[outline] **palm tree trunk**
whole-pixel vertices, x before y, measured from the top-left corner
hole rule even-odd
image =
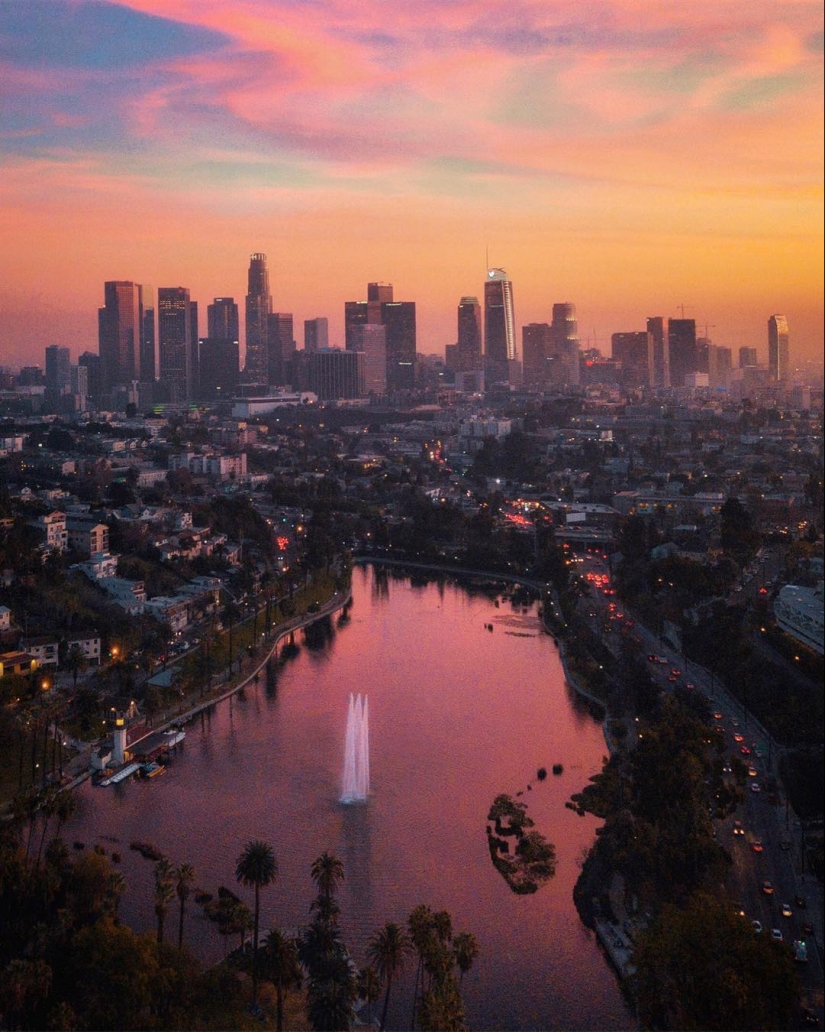
[[[386,1020],[388,1009],[388,1005],[392,980],[392,976],[388,974],[387,980],[387,984],[380,1025],[380,1032],[384,1031],[386,1024]]]
[[[259,922],[259,886],[256,882],[255,889],[255,903],[253,939],[252,991],[252,1002],[254,1008],[257,1004],[257,962],[258,944]]]
[[[180,902],[179,926],[178,947],[181,951],[183,942],[184,920],[184,916],[185,904],[183,898]]]
[[[279,978],[276,982],[276,1026],[277,1032],[283,1032],[283,1024],[284,996],[282,980]]]

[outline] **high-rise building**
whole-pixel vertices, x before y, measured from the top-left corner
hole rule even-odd
[[[574,386],[580,384],[579,351],[579,343],[575,305],[569,302],[553,304],[551,328],[554,348],[561,359],[565,370],[565,383]]]
[[[522,354],[524,382],[526,386],[543,387],[556,380],[555,357],[553,347],[553,335],[550,323],[531,323],[522,327]]]
[[[355,350],[323,349],[312,353],[307,357],[310,388],[321,400],[331,400],[354,399],[365,397],[364,369],[364,353]]]
[[[686,376],[699,371],[695,319],[681,319],[668,319],[668,339],[671,385],[676,388],[684,387],[686,383]]]
[[[196,392],[195,373],[196,369],[195,342],[192,337],[193,324],[196,318],[193,313],[189,290],[182,287],[159,288],[158,295],[158,328],[160,381],[169,402],[179,403],[193,400]]]
[[[755,347],[744,346],[739,348],[739,368],[754,367],[758,366],[757,351]]]
[[[779,382],[787,382],[790,378],[789,351],[789,335],[787,319],[784,315],[774,314],[768,318],[768,360],[769,376],[772,381]]]
[[[708,365],[709,385],[712,389],[721,390],[727,390],[731,387],[732,357],[732,352],[730,348],[710,344],[708,354]]]
[[[512,284],[503,268],[488,269],[484,293],[484,339],[486,380],[490,384],[510,383],[511,363],[517,362],[514,309]]]
[[[86,368],[86,384],[88,397],[95,401],[99,401],[102,391],[102,380],[101,359],[99,355],[92,352],[83,352],[78,359],[78,365]]]
[[[386,328],[383,324],[373,323],[366,323],[352,327],[352,348],[347,349],[363,353],[364,394],[380,396],[385,394],[387,389],[387,361]]]
[[[651,386],[655,388],[667,388],[671,386],[669,339],[665,332],[663,317],[648,317],[647,322],[647,331],[651,338],[652,358],[652,369]]]
[[[304,321],[304,349],[307,353],[329,348],[328,334],[328,319],[324,317],[319,317]]]
[[[246,297],[246,354],[244,370],[244,378],[248,383],[269,384],[268,363],[268,317],[272,312],[272,298],[270,292],[266,255],[262,253],[252,253],[248,273],[248,291]]]
[[[237,390],[239,379],[239,344],[237,339],[215,338],[210,337],[199,339],[199,397],[203,400],[212,400],[231,397]]]
[[[113,386],[135,380],[139,374],[140,344],[143,327],[143,315],[140,286],[130,281],[107,281],[104,285],[104,307],[98,310],[99,353],[101,357],[103,389],[110,390]]]
[[[140,382],[146,385],[153,385],[156,378],[156,335],[155,322],[156,318],[154,294],[153,287],[146,285],[139,285],[139,303],[142,311],[141,320],[141,332],[139,346],[139,376]]]
[[[409,390],[415,386],[416,334],[416,302],[397,302],[393,300],[393,289],[391,284],[373,283],[368,285],[368,300],[345,303],[345,342],[347,350],[357,350],[355,343],[355,327],[368,324],[381,324],[386,330],[387,373],[386,373],[387,390]]]
[[[212,304],[207,306],[207,329],[208,339],[239,342],[239,313],[238,306],[232,297],[215,297]]]
[[[646,331],[618,332],[612,335],[611,342],[613,359],[621,362],[621,381],[624,386],[634,388],[649,387],[651,382],[651,374],[653,367],[653,345],[652,334]]]
[[[482,357],[482,322],[481,307],[477,297],[471,296],[465,296],[460,299],[457,315],[457,371],[479,371],[483,368]]]
[[[45,373],[46,391],[55,397],[71,391],[71,360],[69,348],[56,345],[52,345],[45,348]]]
[[[267,323],[268,383],[272,385],[284,385],[291,382],[292,361],[295,350],[294,331],[294,322],[292,313],[271,313],[268,317]]]

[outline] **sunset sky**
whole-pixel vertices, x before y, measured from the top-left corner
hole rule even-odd
[[[549,320],[554,301],[577,305],[581,341],[610,354],[610,333],[644,328],[649,315],[688,316],[719,345],[755,345],[766,361],[768,315],[782,312],[789,320],[792,360],[821,355],[823,344],[823,16],[820,1],[514,0],[130,0],[0,0],[0,245],[0,364],[41,363],[47,343],[97,351],[97,313],[108,278],[189,288],[204,312],[214,296],[233,295],[243,309],[249,253],[267,253],[275,311],[293,312],[300,347],[303,319],[328,316],[331,343],[343,345],[343,301],[362,299],[369,280],[393,282],[396,299],[417,301],[419,352],[438,353],[455,340],[458,298],[483,292],[485,254],[512,279],[517,325]]]

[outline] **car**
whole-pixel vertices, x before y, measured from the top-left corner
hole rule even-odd
[[[734,733],[733,738],[734,742],[738,743],[742,743],[744,741],[744,737],[739,733]]]
[[[801,909],[805,909],[807,905],[806,902],[806,898],[800,894],[795,895],[795,904],[797,908]]]
[[[741,836],[745,834],[741,821],[737,820],[734,820],[733,825],[733,835]]]
[[[806,1026],[811,1027],[819,1027],[819,1019],[816,1011],[808,1006],[803,1006],[802,1013],[803,1020]]]
[[[673,676],[677,677],[681,676],[681,671],[677,668],[672,668],[670,672]]]
[[[695,684],[691,682],[686,682],[685,685],[685,689],[690,690],[695,690]]]
[[[657,663],[657,658],[655,654],[649,654],[647,658],[649,662],[653,663]]]
[[[740,754],[744,756],[748,756],[752,753],[749,747],[743,744],[740,748]]]
[[[763,880],[761,884],[761,890],[763,894],[768,895],[774,895],[774,888],[770,880]]]
[[[761,934],[763,927],[759,920],[752,920],[752,926],[756,934]]]
[[[747,772],[748,776],[755,777],[759,774],[756,768],[750,765]]]
[[[754,782],[750,784],[750,789],[752,793],[761,793],[761,787],[758,783]]]
[[[791,848],[791,842],[787,840],[781,840],[780,843],[780,850],[788,852]]]
[[[773,928],[771,931],[771,936],[772,940],[780,942],[785,941],[781,930],[777,928]]]
[[[782,903],[781,908],[781,913],[783,917],[790,918],[792,915],[792,909],[788,903]]]
[[[759,588],[759,594],[763,596],[768,594],[768,590],[764,587]]]
[[[801,928],[803,933],[807,935],[814,935],[814,929],[812,924],[810,921],[802,922]]]
[[[668,676],[668,682],[673,683],[674,683],[678,682],[679,678],[678,677],[671,674],[671,675]]]
[[[723,718],[723,714],[718,712],[714,712],[713,715],[714,720],[722,720]]]
[[[764,846],[760,839],[754,839],[751,844],[751,847],[754,852],[759,853],[763,852]]]

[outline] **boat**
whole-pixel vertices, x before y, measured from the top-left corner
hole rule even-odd
[[[150,762],[141,765],[140,772],[140,776],[144,778],[152,778],[164,773],[166,769],[165,767],[156,762]]]
[[[163,732],[164,746],[169,748],[178,744],[184,740],[187,734],[181,729],[177,728],[173,728]]]

